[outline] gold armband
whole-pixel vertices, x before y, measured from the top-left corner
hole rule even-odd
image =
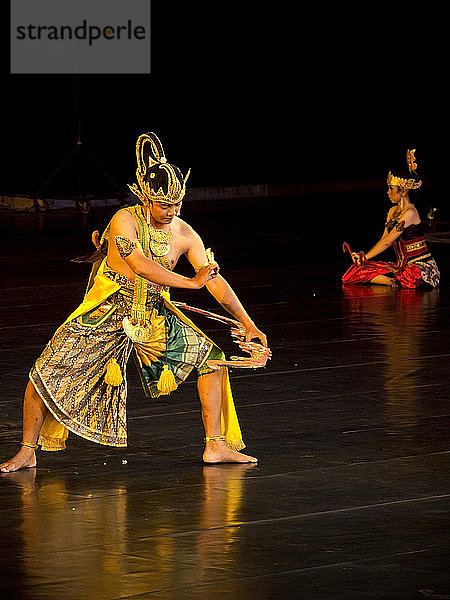
[[[134,241],[127,238],[123,236],[115,236],[116,243],[120,256],[124,259],[132,253],[136,248],[140,247],[139,241]]]

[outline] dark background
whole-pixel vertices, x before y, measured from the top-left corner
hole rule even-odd
[[[152,129],[161,137],[169,160],[185,171],[192,168],[190,186],[215,186],[254,183],[297,183],[385,177],[389,169],[403,167],[406,148],[416,147],[419,164],[435,203],[441,200],[442,169],[445,165],[446,120],[443,72],[444,55],[439,45],[439,13],[421,14],[384,9],[380,4],[370,10],[344,5],[278,3],[262,5],[258,3],[225,4],[164,2],[152,7],[152,73],[148,75],[9,75],[8,36],[3,36],[2,92],[3,148],[1,193],[34,193],[75,146],[79,118],[83,143],[113,178],[123,187],[134,180],[136,136]],[[109,188],[106,180],[93,175],[92,192]],[[2,6],[4,28],[8,27],[7,6]],[[60,190],[70,183],[68,173]],[[330,197],[321,204],[335,201]],[[342,206],[343,214],[351,207]]]
[[[135,370],[129,368],[129,449],[98,448],[73,435],[68,452],[39,457],[38,480],[2,480],[2,546],[14,560],[1,562],[4,597],[69,597],[95,579],[115,594],[163,596],[233,598],[424,598],[418,590],[448,598],[445,488],[448,402],[448,244],[433,244],[432,250],[443,276],[441,290],[393,290],[379,286],[357,286],[342,292],[340,277],[351,261],[341,251],[343,239],[366,251],[382,229],[388,204],[383,184],[388,170],[404,166],[406,147],[415,146],[426,183],[424,201],[439,205],[441,218],[447,210],[447,51],[439,41],[448,39],[446,15],[405,6],[405,11],[378,3],[210,3],[160,1],[153,11],[151,76],[9,76],[8,32],[2,36],[2,156],[0,193],[33,193],[75,146],[78,115],[82,118],[82,141],[121,186],[134,181],[136,136],[151,129],[161,137],[169,159],[183,170],[192,167],[191,186],[244,184],[361,181],[354,191],[305,194],[291,197],[184,202],[182,215],[214,250],[224,275],[267,336],[274,355],[265,373],[232,373],[240,417],[251,453],[262,458],[257,472],[240,485],[237,473],[198,468],[202,435],[192,380],[172,398],[144,402]],[[0,211],[3,352],[1,356],[2,461],[19,441],[20,399],[27,371],[54,330],[81,301],[89,271],[87,264],[73,263],[69,259],[92,251],[91,232],[105,226],[116,206],[82,213],[75,208],[31,214]],[[207,291],[175,290],[173,298],[216,311],[220,310]],[[194,319],[229,355],[236,352],[227,329]],[[66,191],[72,185],[68,171],[60,181]],[[367,181],[380,178],[380,188],[370,190]],[[103,188],[106,181],[98,176],[91,184]]]

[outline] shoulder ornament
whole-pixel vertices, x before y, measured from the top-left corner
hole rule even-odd
[[[139,241],[133,241],[126,237],[122,236],[115,236],[115,240],[120,256],[124,259],[132,253],[136,248],[140,247]]]

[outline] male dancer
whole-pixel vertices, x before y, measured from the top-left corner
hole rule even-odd
[[[196,368],[198,373],[198,388],[206,437],[203,458],[204,463],[238,462],[254,462],[258,460],[240,452],[244,447],[232,397],[226,367],[209,368],[208,359],[220,359],[224,356],[220,349],[171,303],[167,288],[173,287],[199,289],[205,285],[214,298],[245,328],[247,342],[257,337],[266,347],[266,337],[254,324],[231,287],[219,273],[218,263],[209,261],[201,238],[179,215],[187,178],[173,165],[167,163],[161,143],[154,133],[140,135],[137,144],[137,185],[129,186],[143,204],[119,210],[114,216],[102,237],[102,247],[107,246],[107,256],[94,265],[89,287],[83,302],[57,331],[31,370],[23,407],[23,439],[19,453],[0,466],[0,471],[6,473],[37,465],[35,451],[39,444],[45,450],[63,449],[69,431],[98,443],[121,447],[126,445],[126,363],[133,350],[145,392],[150,398],[170,393]],[[184,253],[196,271],[195,277],[187,278],[172,271]]]

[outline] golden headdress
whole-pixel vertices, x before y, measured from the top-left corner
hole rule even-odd
[[[413,190],[420,188],[422,184],[422,180],[417,180],[413,178],[408,179],[399,177],[392,174],[392,172],[390,171],[387,178],[387,184],[393,186],[397,186],[406,191]],[[416,169],[417,171],[417,163],[415,157],[416,148],[412,150],[408,150],[406,156],[407,164],[409,173],[417,176]]]
[[[185,186],[191,170],[189,170],[185,177],[177,167],[168,163],[161,143],[158,137],[152,131],[139,136],[136,145],[137,168],[136,173],[137,183],[128,186],[133,193],[138,197],[143,204],[148,204],[149,201],[164,201],[170,203],[176,203],[182,200],[185,194]]]

